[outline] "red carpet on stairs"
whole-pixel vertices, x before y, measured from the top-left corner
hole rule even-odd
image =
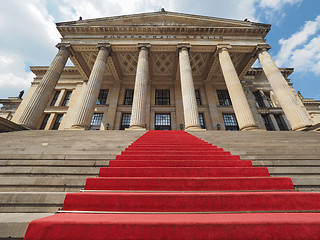
[[[84,192],[67,194],[61,211],[56,215],[32,221],[26,232],[25,239],[320,239],[320,193],[295,192],[291,179],[284,177],[270,177],[267,168],[252,167],[251,161],[243,160],[222,149],[207,143],[183,131],[149,131],[133,143],[114,160],[110,161],[109,167],[100,168],[99,178],[87,178]]]

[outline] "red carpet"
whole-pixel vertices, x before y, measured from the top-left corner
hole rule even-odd
[[[252,163],[203,141],[183,131],[149,131],[130,146],[106,167],[100,168],[99,178],[88,178],[84,192],[67,194],[62,211],[56,215],[32,221],[29,226],[24,239],[320,239],[320,193],[311,193],[295,192],[290,178],[270,177],[267,168],[252,167]]]

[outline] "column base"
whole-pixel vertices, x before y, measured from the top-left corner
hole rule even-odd
[[[255,126],[247,126],[240,129],[240,131],[263,131],[263,130],[258,128],[258,127],[254,125]]]
[[[80,124],[74,124],[76,125],[72,125],[71,129],[74,130],[89,130],[90,128],[88,126]]]
[[[17,123],[17,125],[21,125],[20,126],[27,129],[28,130],[36,130],[36,128],[31,126],[26,125],[21,123]]]
[[[292,128],[292,131],[307,131],[308,129],[309,128],[313,125],[302,125],[304,126],[299,126]]]
[[[186,131],[206,131],[206,129],[203,129],[199,126],[188,126],[190,127],[186,127],[185,130]]]
[[[143,127],[139,126],[129,126],[131,127],[124,129],[127,130],[137,130],[146,131],[147,129]]]

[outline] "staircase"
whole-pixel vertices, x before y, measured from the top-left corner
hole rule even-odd
[[[58,214],[32,221],[28,228],[25,239],[164,239],[307,239],[320,239],[320,193],[295,192],[290,177],[270,177],[267,167],[253,167],[251,161],[241,160],[239,156],[234,155],[182,131],[149,131],[132,144],[106,167],[100,167],[99,177],[88,177],[82,193],[67,193],[62,210]]]
[[[105,131],[19,131],[21,132],[3,133],[0,134],[0,239],[21,239],[24,235],[30,221],[43,217],[52,215],[58,211],[62,206],[66,193],[71,192],[79,192],[85,185],[86,178],[98,176],[100,167],[107,166],[110,160],[115,159],[116,155],[118,154],[145,132]]]
[[[241,159],[251,160],[253,165],[257,167],[267,167],[271,176],[276,177],[291,177],[296,190],[301,191],[320,191],[320,136],[319,132],[303,132],[273,131],[263,132],[259,131],[255,132],[254,131],[230,132],[209,131],[207,132],[193,132],[192,134],[197,137],[231,152],[233,154],[240,155]]]

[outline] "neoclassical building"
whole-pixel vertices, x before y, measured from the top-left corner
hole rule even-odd
[[[265,24],[169,12],[163,11],[157,12],[57,23],[57,28],[62,37],[61,43],[57,44],[58,52],[49,67],[31,67],[31,71],[36,75],[32,85],[11,120],[31,129],[73,129],[116,130],[123,129],[134,130],[138,129],[189,130],[304,130],[320,122],[319,101],[306,100],[296,93],[288,78],[294,69],[286,68],[278,68],[268,52],[270,48],[264,39],[272,26]],[[262,68],[252,68],[253,64],[258,58]],[[65,66],[69,58],[75,66]]]

